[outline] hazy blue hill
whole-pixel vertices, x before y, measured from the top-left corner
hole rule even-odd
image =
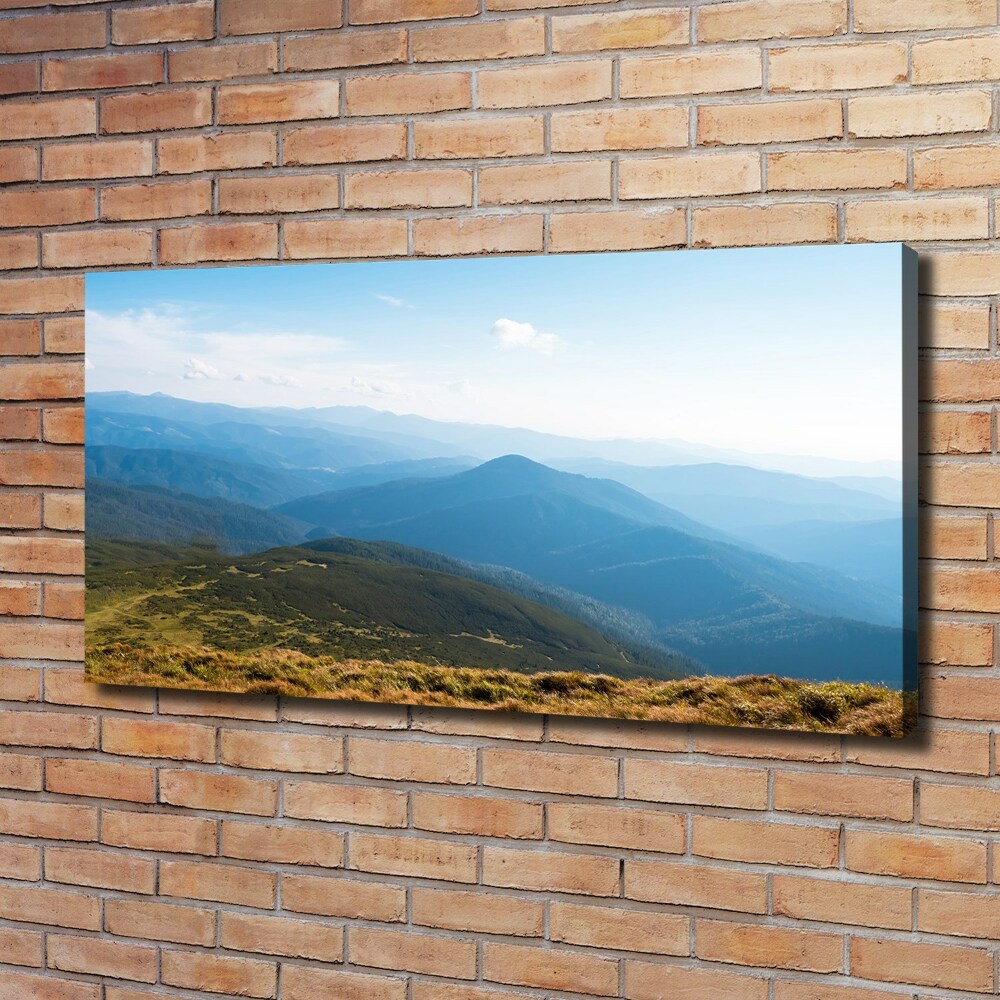
[[[889,477],[863,476],[835,476],[829,477],[829,481],[849,489],[873,494],[898,504],[902,497],[902,480]]]
[[[830,567],[845,575],[874,583],[898,594],[902,588],[902,520],[893,518],[872,521],[831,523],[827,521],[797,522],[772,528],[760,527],[752,536],[761,548],[784,559]]]
[[[406,449],[378,440],[356,436],[339,435],[323,428],[268,426],[236,421],[201,424],[144,414],[104,412],[99,406],[88,405],[86,434],[88,445],[112,445],[135,449],[163,449],[192,451],[221,456],[231,460],[288,469],[337,469],[412,457]]]
[[[219,498],[204,498],[151,486],[131,487],[88,477],[86,495],[86,518],[88,551],[93,540],[111,539],[178,544],[211,542],[225,552],[244,553],[281,545],[293,544],[303,539],[309,527],[290,518],[244,504],[236,503]]]
[[[332,485],[337,480],[335,474],[322,471],[283,470],[198,452],[167,449],[132,449],[109,445],[89,445],[86,450],[86,476],[122,484],[157,486],[202,497],[217,497],[266,508]]]
[[[660,634],[664,642],[709,665],[712,673],[731,676],[753,673],[766,673],[821,682],[829,680],[883,684],[890,688],[900,688],[903,682],[902,630],[849,620],[808,615],[785,609],[769,616],[742,621],[725,618],[715,623],[701,622],[697,630],[667,628]]]
[[[701,519],[721,527],[728,526],[734,531],[749,525],[787,523],[794,520],[820,519],[831,520],[863,520],[899,516],[899,504],[887,498],[827,480],[730,464],[716,463],[642,467],[621,463],[586,460],[554,463],[559,467],[589,475],[613,479],[686,513],[697,510]]]
[[[143,395],[126,392],[99,392],[87,394],[87,407],[125,417],[152,417],[205,427],[212,425],[240,423],[267,428],[277,428],[283,433],[308,432],[314,435],[318,432],[352,440],[377,441],[394,448],[399,457],[408,456],[420,458],[459,454],[455,446],[419,435],[413,435],[382,428],[361,429],[353,420],[342,424],[319,416],[322,411],[310,409],[241,407],[219,403],[200,402],[172,397],[162,393]],[[368,410],[363,407],[349,409]]]
[[[279,512],[319,525],[327,526],[339,534],[372,537],[367,529],[393,522],[412,521],[419,516],[480,502],[531,496],[559,496],[604,512],[610,531],[616,517],[634,524],[666,524],[697,534],[719,534],[621,484],[558,471],[520,456],[508,455],[482,464],[470,470],[437,479],[388,482],[367,488],[331,492],[299,499],[278,507]],[[627,530],[628,523],[617,530]]]
[[[344,469],[328,475],[329,486],[334,491],[377,485],[396,480],[414,478],[426,479],[439,477],[465,471],[480,464],[479,460],[466,456],[456,456],[383,462]],[[306,494],[300,493],[300,497]]]
[[[630,533],[583,544],[574,549],[553,552],[542,564],[546,578],[607,601],[610,593],[622,594],[620,602],[637,609],[659,623],[698,618],[711,618],[715,613],[740,611],[756,602],[748,596],[775,600],[786,606],[825,616],[854,618],[882,625],[894,624],[900,617],[899,605],[886,598],[885,592],[810,564],[794,563],[727,544],[697,538],[666,528],[649,526]]]
[[[204,553],[178,553],[179,560],[157,564],[114,563],[114,549],[103,550],[97,541],[88,553],[96,560],[88,574],[88,642],[95,643],[123,642],[142,645],[166,642],[209,645],[233,651],[281,648],[351,659],[409,660],[454,666],[502,668],[523,672],[566,670],[613,673],[619,676],[677,677],[676,659],[665,653],[638,664],[618,645],[578,620],[489,585],[438,571],[376,559],[296,547],[276,549],[231,559]]]

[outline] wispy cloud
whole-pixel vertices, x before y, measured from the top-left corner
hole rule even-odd
[[[196,357],[190,357],[185,363],[184,379],[201,379],[218,380],[223,378],[222,374],[218,369]]]
[[[355,376],[350,380],[350,390],[360,395],[373,396],[391,396],[397,394],[398,390],[393,384],[385,382],[374,382]]]
[[[415,306],[401,298],[392,295],[376,293],[375,297],[381,301],[395,308],[415,309]]]
[[[498,318],[489,331],[503,350],[528,350],[543,354],[552,354],[562,346],[562,341],[557,335],[549,333],[540,333],[531,323],[514,321],[508,318]]]

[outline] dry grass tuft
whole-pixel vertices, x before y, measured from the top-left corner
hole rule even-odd
[[[413,662],[344,661],[283,650],[237,653],[197,647],[138,648],[119,644],[87,648],[86,671],[92,681],[113,684],[319,697],[396,704],[427,705],[730,726],[902,737],[913,708],[910,697],[882,686],[836,682],[814,683],[772,676],[694,677],[676,681],[624,680],[607,675],[572,672],[521,674],[503,670],[435,666]]]

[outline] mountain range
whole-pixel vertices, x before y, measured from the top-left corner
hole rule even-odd
[[[442,607],[454,614],[455,593],[488,587],[577,622],[616,647],[620,670],[636,670],[638,663],[730,674],[774,672],[794,677],[900,682],[901,548],[900,504],[891,498],[892,481],[852,477],[840,482],[717,462],[643,465],[613,459],[586,451],[594,443],[558,441],[567,452],[542,464],[522,452],[494,454],[494,448],[513,437],[530,444],[533,432],[450,424],[343,406],[322,411],[252,410],[175,399],[100,393],[87,398],[88,559],[92,540],[218,545],[219,551],[263,558],[263,550],[293,546],[355,562],[367,562],[383,584],[390,575],[417,587],[415,572],[439,573],[452,580]],[[406,585],[390,589],[407,613]],[[391,623],[369,614],[368,623],[383,629]]]

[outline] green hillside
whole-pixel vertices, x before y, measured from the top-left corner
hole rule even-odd
[[[87,607],[88,647],[122,643],[137,647],[172,646],[208,647],[235,652],[281,649],[345,660],[414,661],[437,666],[502,669],[522,673],[557,670],[611,673],[620,677],[648,676],[665,678],[685,673],[669,653],[650,653],[640,661],[594,629],[568,615],[479,582],[423,568],[298,547],[282,548],[234,558],[203,550],[176,551],[174,561],[146,562],[150,552],[165,555],[164,547],[141,548],[122,559],[122,546],[93,541],[88,544]]]
[[[205,498],[152,486],[126,486],[88,477],[86,496],[87,547],[100,538],[186,545],[201,542],[212,543],[225,552],[244,553],[298,542],[308,533],[309,527],[289,517],[217,497]]]

